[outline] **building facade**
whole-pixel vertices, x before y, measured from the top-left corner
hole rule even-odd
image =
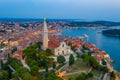
[[[70,46],[68,46],[64,41],[60,43],[59,47],[58,47],[54,49],[54,55],[57,55],[55,56],[60,55],[68,55],[73,53],[73,51],[72,51]]]

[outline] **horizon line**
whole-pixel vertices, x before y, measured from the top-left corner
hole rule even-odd
[[[98,21],[103,21],[114,22],[118,22],[120,21],[115,21],[111,20],[113,21],[109,20],[88,20],[84,19],[72,18],[47,18],[47,20],[79,20],[87,22],[91,22]],[[44,16],[43,18],[39,18],[27,17],[29,18],[25,17],[27,18],[23,17],[16,18],[10,17],[0,17],[0,20],[5,19],[29,19],[40,20],[44,20]]]

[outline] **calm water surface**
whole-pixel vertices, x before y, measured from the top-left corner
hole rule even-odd
[[[113,65],[115,69],[119,71],[120,73],[120,38],[115,37],[111,37],[105,36],[100,33],[96,33],[101,29],[97,29],[85,28],[80,28],[78,29],[62,29],[62,34],[63,36],[67,36],[76,37],[84,35],[82,34],[86,34],[90,37],[89,38],[88,40],[85,39],[84,41],[92,42],[92,43],[96,44],[97,48],[99,48],[107,52],[110,56],[115,62]]]

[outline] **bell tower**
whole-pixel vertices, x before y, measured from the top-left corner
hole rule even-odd
[[[48,48],[48,30],[46,21],[46,17],[44,17],[44,26],[42,30],[42,40],[43,44],[42,49],[45,50]]]

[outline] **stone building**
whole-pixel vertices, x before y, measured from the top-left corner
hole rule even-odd
[[[46,18],[44,18],[44,26],[42,32],[42,39],[43,37],[42,41],[43,39],[42,43],[43,41],[42,49],[45,50],[48,48],[52,50],[52,52],[55,56],[62,55],[66,55],[73,54],[73,51],[72,51],[70,46],[67,45],[65,41],[59,42],[61,41],[51,38],[48,39],[48,31],[46,22]]]

